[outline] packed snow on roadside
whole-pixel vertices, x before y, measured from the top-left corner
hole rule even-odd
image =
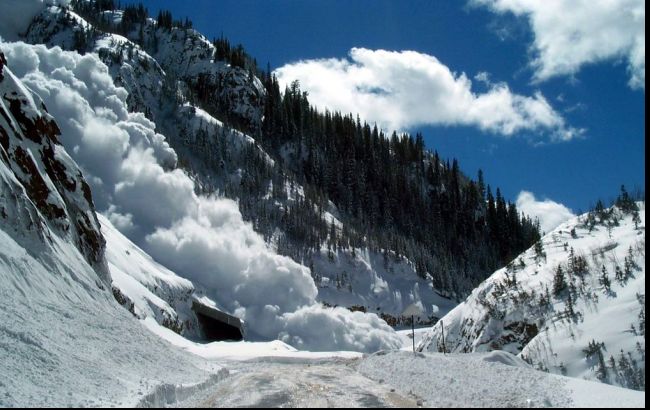
[[[497,352],[473,354],[455,354],[392,352],[379,352],[364,359],[359,366],[360,373],[373,380],[393,387],[398,391],[418,398],[419,404],[426,407],[589,407],[595,404],[599,407],[645,407],[645,393],[616,387],[549,374],[532,369],[522,360],[506,352]]]
[[[297,359],[358,358],[363,355],[358,352],[347,351],[325,352],[314,352],[299,350],[279,340],[264,342],[241,341],[237,342],[218,342],[202,343],[193,341],[183,337],[159,324],[151,318],[146,318],[142,322],[145,327],[158,336],[178,348],[208,360],[243,360],[264,358],[285,359]]]
[[[5,231],[3,226],[0,231],[0,343],[0,407],[41,406],[101,407],[116,406],[133,406],[163,383],[172,386],[206,381],[221,368],[215,364],[210,364],[172,347],[147,330],[126,310],[117,304],[109,291],[99,289],[96,284],[96,274],[73,246],[53,236],[52,251],[36,257],[20,246]]]

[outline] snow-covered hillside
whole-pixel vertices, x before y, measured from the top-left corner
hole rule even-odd
[[[415,272],[415,267],[405,257],[395,261],[394,256],[388,256],[365,249],[357,249],[353,251],[329,252],[324,248],[320,254],[315,256],[311,267],[319,290],[319,299],[329,304],[360,309],[382,315],[392,325],[405,325],[411,318],[401,316],[405,309],[415,303],[422,313],[415,321],[421,324],[430,324],[447,313],[456,306],[456,302],[438,293],[433,287],[432,280],[419,277]]]
[[[99,214],[98,218],[100,222],[102,234],[106,239],[106,259],[108,263],[112,282],[112,290],[117,301],[124,306],[137,318],[141,320],[151,317],[158,323],[178,333],[188,337],[200,337],[201,333],[195,315],[191,310],[192,301],[198,298],[194,285],[188,280],[182,278],[154,261],[151,257],[120,233],[105,216]],[[213,301],[205,301],[210,306]]]
[[[0,111],[2,115],[0,122],[0,142],[2,146],[3,181],[1,214],[27,248],[47,238],[46,229],[51,229],[68,241],[76,245],[78,250],[85,256],[87,262],[97,269],[101,283],[108,282],[108,274],[103,257],[105,242],[100,233],[90,190],[79,169],[60,144],[61,131],[52,116],[48,114],[40,97],[24,87],[9,69],[4,54],[0,54]]]
[[[103,33],[76,13],[63,6],[45,7],[41,12],[32,14],[35,18],[24,33],[24,38],[29,42],[61,47],[68,50],[83,48],[99,53],[102,58],[111,68],[116,82],[128,89],[131,95],[128,101],[130,110],[148,112],[157,119],[158,110],[151,104],[160,100],[161,86],[165,83],[176,88],[178,84],[186,88],[179,93],[181,97],[187,98],[187,87],[197,87],[201,82],[201,88],[206,90],[205,99],[211,102],[210,108],[227,115],[229,119],[248,129],[255,130],[261,127],[264,89],[260,81],[241,68],[214,59],[215,47],[211,42],[194,30],[168,29],[158,27],[154,20],[148,19],[142,30],[134,30],[125,37],[117,34]],[[102,18],[109,24],[119,27],[124,17],[123,10],[104,11]],[[136,41],[150,46],[145,49],[135,44]]]
[[[420,351],[481,352],[501,349],[518,355],[539,369],[639,389],[645,387],[645,203],[637,203],[638,212],[624,192],[618,206],[608,209],[601,208],[566,222],[544,237],[540,243],[515,259],[512,264],[496,272],[464,302],[442,319],[419,345]]]
[[[215,365],[204,366],[192,356],[173,349],[134,320],[129,312],[117,304],[111,292],[109,268],[105,256],[105,244],[95,212],[91,193],[81,171],[60,144],[60,129],[37,95],[25,87],[6,65],[4,55],[0,53],[0,406],[87,406],[136,405],[142,395],[153,392],[159,384],[199,383],[210,379],[210,371],[219,370]]]

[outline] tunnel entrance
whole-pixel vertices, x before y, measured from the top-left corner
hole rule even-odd
[[[244,339],[244,330],[242,321],[240,319],[225,313],[215,308],[207,306],[196,301],[193,301],[192,309],[195,313],[205,336],[210,341],[240,341]]]

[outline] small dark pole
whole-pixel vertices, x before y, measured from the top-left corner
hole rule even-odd
[[[414,324],[414,315],[412,315],[412,335],[413,351],[415,355],[415,341]]]
[[[441,319],[440,323],[441,322],[442,341],[443,345],[443,355],[446,355],[446,349],[444,335],[444,323]]]

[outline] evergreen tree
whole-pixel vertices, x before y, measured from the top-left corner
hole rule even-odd
[[[567,284],[565,279],[565,275],[561,265],[558,265],[554,276],[553,283],[553,292],[554,296],[558,296],[567,288]]]
[[[543,242],[540,240],[535,243],[534,249],[536,262],[542,259],[546,260],[546,254],[543,247]]]
[[[622,285],[625,283],[625,278],[626,278],[625,274],[618,264],[616,264],[615,267],[615,278],[618,283]]]
[[[609,293],[610,291],[611,293],[611,281],[610,281],[608,273],[605,266],[603,265],[602,267],[601,274],[599,278],[599,284],[604,287],[605,291]]]
[[[635,202],[630,196],[624,186],[623,184],[621,187],[620,193],[616,201],[615,205],[625,213],[631,213],[639,211],[638,207]]]
[[[639,225],[641,222],[640,215],[637,209],[636,211],[633,211],[633,219],[632,219],[635,226],[636,231],[637,230],[639,229]]]

